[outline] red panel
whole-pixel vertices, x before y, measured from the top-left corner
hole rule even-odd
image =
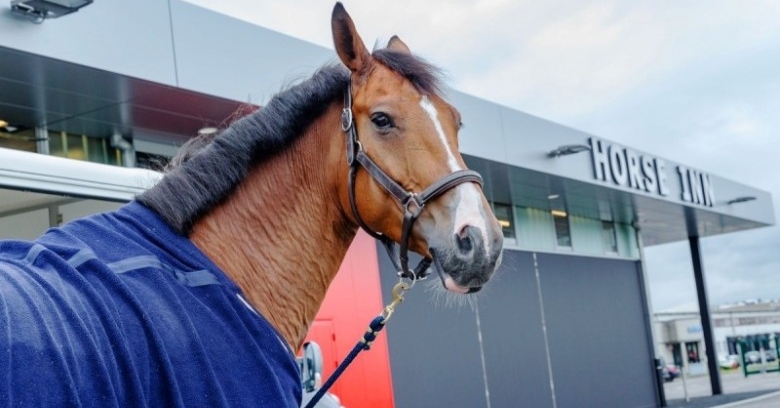
[[[383,307],[375,241],[365,233],[360,232],[352,244],[338,273],[331,285],[307,338],[316,341],[322,348],[324,364],[323,383],[334,369],[330,362],[342,361],[362,336],[371,320],[379,314]],[[359,407],[392,408],[394,405],[386,335],[383,331],[377,337],[370,350],[361,352],[335,385],[334,394],[340,398],[342,405],[348,408]],[[331,342],[326,341],[330,332],[336,338]]]

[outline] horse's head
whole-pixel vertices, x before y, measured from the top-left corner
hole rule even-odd
[[[503,240],[501,229],[481,189],[479,176],[468,170],[458,150],[458,132],[461,125],[459,112],[441,97],[435,68],[412,56],[408,48],[399,38],[393,37],[386,48],[370,54],[359,36],[351,19],[339,2],[333,10],[332,23],[335,46],[340,59],[351,72],[351,105],[353,118],[346,118],[346,128],[352,119],[359,143],[355,150],[362,150],[362,160],[356,159],[363,167],[355,165],[353,192],[353,216],[359,224],[404,246],[404,219],[414,215],[417,219],[409,223],[408,244],[410,249],[433,261],[444,286],[451,291],[462,293],[477,291],[486,283],[500,262]],[[377,170],[392,180],[383,182]],[[415,193],[415,198],[407,200],[403,194]],[[431,199],[411,202],[422,196]],[[364,164],[367,158],[377,166]]]

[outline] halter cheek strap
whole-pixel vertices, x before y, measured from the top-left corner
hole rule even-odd
[[[346,137],[346,149],[347,163],[349,167],[348,184],[350,205],[354,217],[360,227],[384,245],[395,267],[399,271],[399,275],[413,280],[421,279],[427,276],[427,271],[431,264],[431,260],[423,258],[413,271],[408,268],[408,246],[414,223],[421,213],[427,203],[454,187],[462,183],[471,182],[482,185],[483,181],[479,173],[471,170],[458,170],[441,178],[419,193],[407,190],[385,173],[364,151],[358,139],[352,109],[351,79],[345,93],[345,104],[341,118],[341,125]],[[358,165],[362,166],[376,182],[398,201],[404,209],[400,250],[396,252],[395,243],[384,235],[371,229],[360,216],[356,201],[356,186],[355,182]]]

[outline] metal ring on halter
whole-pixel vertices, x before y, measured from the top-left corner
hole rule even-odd
[[[407,274],[411,275],[411,277],[407,276],[403,276],[399,271],[399,282],[403,282],[404,277],[405,278],[410,280],[409,289],[410,289],[415,285],[418,280],[420,280],[424,279],[419,276],[416,272],[410,269]]]

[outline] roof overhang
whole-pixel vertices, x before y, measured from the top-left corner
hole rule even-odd
[[[114,73],[0,46],[0,119],[12,125],[46,127],[50,130],[101,137],[109,137],[116,133],[129,137],[176,145],[180,145],[200,129],[207,126],[220,126],[237,111],[253,107],[248,104]]]

